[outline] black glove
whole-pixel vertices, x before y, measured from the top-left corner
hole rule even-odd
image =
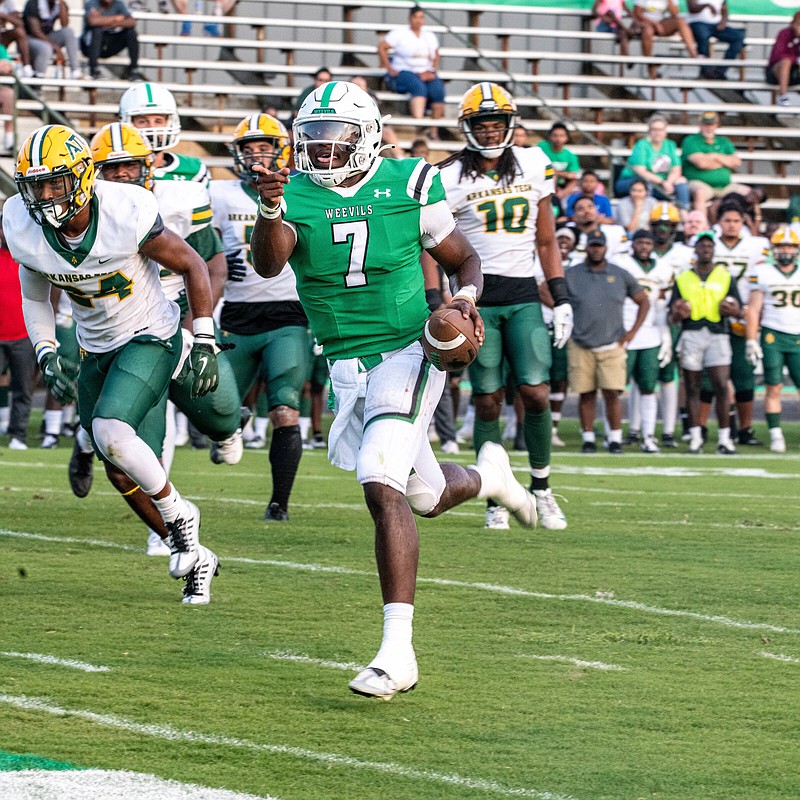
[[[75,383],[79,370],[79,366],[61,357],[55,352],[48,352],[41,359],[39,363],[44,380],[50,392],[55,400],[63,405],[67,405],[75,401],[77,397],[77,388]]]
[[[228,280],[232,282],[243,282],[247,272],[247,267],[244,261],[238,252],[231,254],[226,254],[226,262],[227,266]]]

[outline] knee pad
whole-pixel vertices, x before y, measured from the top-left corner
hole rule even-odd
[[[714,394],[712,390],[701,389],[700,396],[701,402],[706,403],[712,403],[714,399]]]
[[[747,390],[735,391],[735,400],[737,403],[750,402],[754,401],[754,390],[751,389]]]
[[[438,504],[446,484],[443,474],[440,470],[441,480],[439,485],[433,486],[414,472],[410,477],[406,489],[406,498],[413,512],[418,515],[423,516],[431,512]]]

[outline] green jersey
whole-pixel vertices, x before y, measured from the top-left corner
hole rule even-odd
[[[347,189],[327,189],[313,182],[308,174],[294,174],[285,189],[285,221],[295,229],[297,241],[289,262],[296,275],[298,293],[315,336],[329,359],[363,357],[405,347],[420,337],[428,314],[420,258],[426,231],[422,220],[423,208],[444,201],[445,195],[438,169],[420,159],[379,159],[361,183]]]
[[[196,181],[208,188],[210,176],[205,165],[199,158],[170,152],[164,152],[164,165],[154,170],[155,180],[192,181]]]

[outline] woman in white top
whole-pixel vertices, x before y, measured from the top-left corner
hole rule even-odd
[[[389,90],[410,94],[410,112],[415,119],[423,119],[428,108],[432,119],[441,119],[444,115],[445,92],[443,83],[436,73],[439,61],[439,50],[438,39],[432,32],[423,30],[426,13],[416,6],[411,9],[408,26],[390,30],[379,44],[378,53],[382,66],[387,70],[386,83]],[[439,139],[438,128],[433,128],[429,138]]]
[[[644,56],[652,56],[654,36],[665,37],[678,33],[685,44],[692,61],[697,59],[698,53],[694,37],[688,23],[681,17],[677,3],[673,0],[635,0],[632,17],[642,28],[642,52]],[[649,73],[652,80],[656,80],[658,71],[656,64],[650,64]]]

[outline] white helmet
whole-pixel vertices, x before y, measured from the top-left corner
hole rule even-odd
[[[293,124],[295,165],[298,171],[310,174],[312,179],[320,185],[328,188],[339,185],[350,176],[367,171],[375,161],[381,149],[382,127],[388,116],[382,118],[375,102],[369,94],[354,84],[342,81],[331,81],[317,88],[306,98],[300,108]],[[318,146],[330,149],[331,158],[337,149],[349,153],[346,163],[339,167],[325,169],[315,166],[309,148]]]
[[[136,83],[126,90],[120,99],[119,112],[120,121],[136,126],[133,118],[143,115],[159,114],[167,117],[167,123],[162,127],[142,127],[137,129],[155,152],[171,148],[178,142],[181,128],[176,102],[172,94],[161,85],[152,83]]]

